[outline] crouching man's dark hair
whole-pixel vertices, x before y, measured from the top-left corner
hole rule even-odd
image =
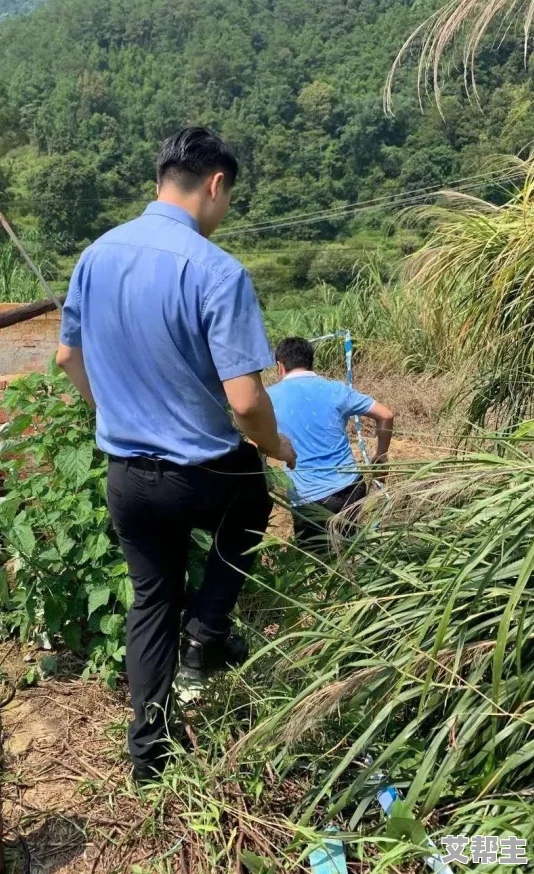
[[[280,342],[276,348],[275,353],[276,360],[282,364],[288,372],[295,369],[300,368],[308,370],[312,370],[314,361],[314,349],[311,343],[304,338],[296,337],[288,337]]]

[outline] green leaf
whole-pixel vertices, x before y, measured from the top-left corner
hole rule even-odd
[[[415,819],[410,809],[407,804],[399,799],[392,804],[391,811],[391,816],[388,820],[386,831],[387,836],[400,840],[409,839],[414,845],[423,846],[429,842],[424,828],[421,822]]]
[[[12,419],[4,432],[3,431],[2,437],[12,438],[13,437],[22,435],[33,423],[33,419],[31,415],[27,414],[21,414]]]
[[[91,589],[88,596],[88,616],[90,616],[101,607],[108,604],[111,593],[109,587],[104,585]]]
[[[38,679],[38,670],[37,666],[32,666],[23,677],[23,683],[27,686],[31,686],[35,685]]]
[[[133,586],[129,577],[126,576],[121,578],[113,578],[109,580],[110,585],[113,592],[117,599],[126,610],[130,609],[134,600],[134,593]]]
[[[74,540],[66,534],[64,530],[60,530],[57,535],[55,543],[58,550],[61,556],[65,556],[76,544]]]
[[[35,537],[31,527],[25,520],[26,516],[23,512],[15,519],[11,529],[11,537],[12,541],[21,554],[28,558],[32,556],[36,543]]]
[[[21,506],[22,500],[18,495],[10,495],[6,498],[0,501],[0,526],[4,527],[7,529],[11,528],[14,520]]]
[[[61,563],[61,557],[58,551],[55,546],[51,546],[39,552],[38,558],[40,563]]]
[[[80,625],[74,622],[70,622],[62,627],[61,633],[66,646],[75,651],[79,651],[81,648],[81,629]]]
[[[126,647],[124,646],[120,646],[113,654],[113,659],[118,662],[122,662],[126,654]]]
[[[113,577],[118,577],[127,576],[127,566],[126,562],[122,561],[114,561],[109,567],[108,573]]]
[[[8,603],[10,599],[10,594],[9,590],[8,579],[6,570],[2,567],[0,570],[0,604],[4,605]]]
[[[69,446],[57,453],[55,463],[56,471],[63,477],[77,490],[85,483],[88,477],[92,462],[94,450],[92,444],[88,442],[77,447]]]
[[[240,855],[241,860],[251,874],[274,874],[275,870],[275,866],[271,864],[269,860],[254,853],[248,850],[243,850]]]
[[[59,631],[62,618],[64,617],[66,609],[65,605],[58,598],[48,598],[44,604],[44,617],[47,628],[51,633],[55,633]]]
[[[89,535],[86,541],[82,559],[83,562],[91,560],[92,561],[96,561],[108,552],[110,545],[110,541],[108,537],[104,532],[100,532],[98,535],[93,534]]]
[[[124,617],[118,614],[107,614],[101,617],[99,628],[101,632],[109,637],[114,638],[118,637],[124,625]]]
[[[57,675],[59,671],[59,660],[57,656],[49,654],[42,656],[39,660],[39,667],[41,676],[45,678]]]

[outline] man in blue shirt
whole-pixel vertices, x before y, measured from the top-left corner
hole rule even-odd
[[[387,455],[392,435],[393,415],[388,408],[342,382],[323,378],[313,371],[314,349],[310,342],[298,337],[290,337],[279,343],[275,354],[281,382],[268,389],[276,415],[278,426],[290,439],[297,454],[297,466],[288,472],[291,483],[288,495],[293,511],[295,534],[299,545],[307,549],[324,545],[326,524],[331,513],[338,513],[353,505],[366,495],[366,487],[352,453],[347,433],[347,425],[352,416],[367,416],[376,422],[377,450],[372,463],[383,465],[387,462]]]
[[[208,556],[203,584],[187,604],[181,650],[181,670],[193,677],[242,663],[248,653],[244,640],[230,634],[230,615],[254,557],[247,552],[259,543],[267,525],[271,504],[258,450],[242,440],[227,411],[229,405],[238,428],[266,454],[294,466],[296,456],[287,438],[278,433],[272,405],[262,385],[260,371],[274,362],[249,276],[239,262],[208,240],[226,214],[238,168],[234,155],[216,134],[201,128],[190,128],[164,141],[157,160],[158,200],[149,205],[142,216],[105,234],[84,252],[75,269],[64,309],[57,361],[97,414],[97,445],[109,456],[108,503],[134,586],[135,600],[127,621],[127,668],[135,717],[128,733],[135,778],[142,781],[164,766],[171,690],[178,656],[180,615],[184,606],[184,584],[192,528],[203,528],[213,534],[213,546]]]

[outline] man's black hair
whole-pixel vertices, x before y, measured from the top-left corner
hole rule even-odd
[[[234,154],[218,135],[206,128],[198,127],[191,127],[182,130],[176,134],[167,138],[163,143],[157,156],[157,174],[158,184],[170,179],[186,191],[193,191],[210,174],[216,172],[224,172],[226,186],[230,187],[234,185],[238,172],[238,163]]]
[[[304,338],[298,337],[288,337],[280,342],[276,348],[275,353],[276,360],[282,364],[288,372],[298,368],[303,368],[307,370],[312,370],[314,361],[314,348],[312,344]]]

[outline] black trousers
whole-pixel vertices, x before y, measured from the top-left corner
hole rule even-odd
[[[193,528],[204,529],[213,535],[213,545],[208,555],[201,587],[188,603],[185,619],[186,631],[203,643],[227,635],[231,624],[230,615],[255,556],[243,554],[259,543],[266,528],[272,507],[259,454],[251,444],[242,443],[238,449],[212,462],[195,466],[181,466],[163,462],[157,464],[148,459],[110,459],[108,474],[108,502],[113,523],[121,544],[133,583],[135,599],[127,620],[127,666],[134,716],[129,733],[130,752],[134,762],[147,763],[163,754],[171,703],[171,691],[177,664],[181,613],[184,608],[185,575]]]
[[[360,478],[353,484],[319,501],[294,508],[292,515],[296,540],[299,547],[308,551],[319,553],[327,551],[328,546],[327,533],[328,523],[332,515],[345,511],[366,496],[367,488],[364,479]],[[348,515],[347,521],[351,522],[357,519],[358,507]]]

